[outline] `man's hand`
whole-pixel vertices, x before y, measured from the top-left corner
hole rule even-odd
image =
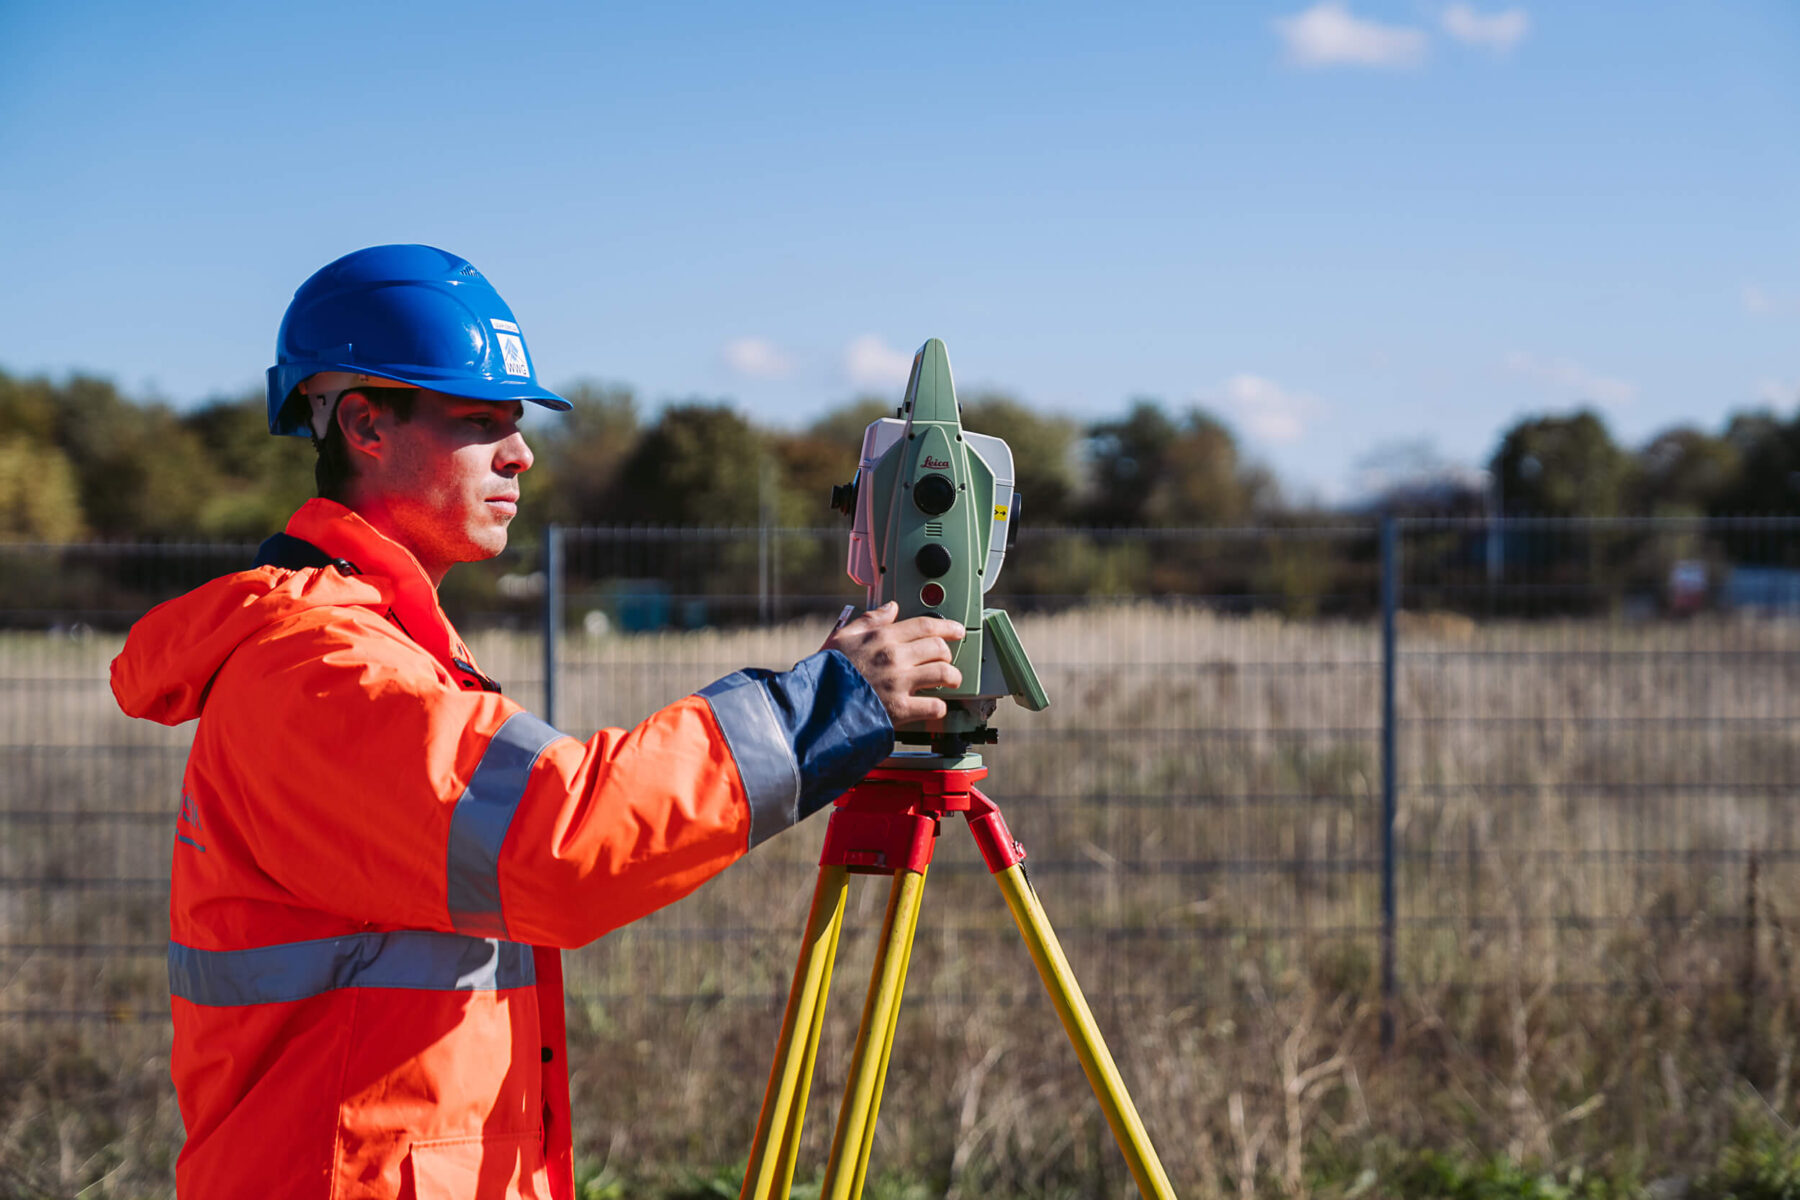
[[[841,651],[873,687],[896,727],[946,715],[947,705],[941,698],[917,696],[917,692],[940,687],[960,686],[962,675],[952,664],[949,642],[962,640],[966,631],[961,623],[943,618],[923,617],[897,620],[898,605],[893,602],[864,613],[832,632],[821,649]]]

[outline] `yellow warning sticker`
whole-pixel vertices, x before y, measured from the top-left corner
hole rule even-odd
[[[994,506],[993,521],[1004,521],[1008,519],[1008,505],[998,504]]]

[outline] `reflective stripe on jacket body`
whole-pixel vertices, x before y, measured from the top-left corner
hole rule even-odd
[[[688,893],[755,844],[827,803],[892,750],[892,730],[875,694],[838,653],[818,653],[788,672],[741,671],[655,714],[633,730],[603,730],[585,743],[560,733],[497,693],[443,615],[430,582],[411,555],[338,504],[315,499],[290,520],[284,562],[313,553],[335,565],[260,568],[219,579],[146,615],[113,665],[113,688],[124,711],[173,725],[198,716],[172,852],[170,976],[175,1037],[171,1066],[188,1138],[177,1165],[178,1192],[187,1197],[573,1197],[560,955]]]

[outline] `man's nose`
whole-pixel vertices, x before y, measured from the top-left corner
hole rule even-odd
[[[534,457],[521,431],[515,430],[511,435],[496,445],[496,469],[509,476],[522,473],[530,468],[534,461]]]

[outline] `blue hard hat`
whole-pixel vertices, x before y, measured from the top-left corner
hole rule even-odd
[[[417,244],[377,246],[355,251],[318,270],[296,292],[281,323],[277,343],[277,363],[266,372],[270,433],[308,437],[311,431],[308,406],[296,389],[306,378],[320,372],[342,372],[387,379],[460,397],[485,401],[531,401],[562,412],[572,407],[568,401],[540,385],[513,313],[490,283],[466,260],[442,250]]]

